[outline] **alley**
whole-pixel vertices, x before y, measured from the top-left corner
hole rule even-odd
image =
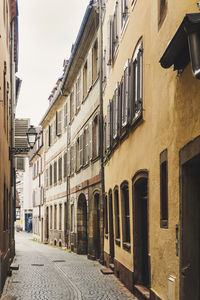
[[[35,242],[31,240],[32,235],[24,233],[16,233],[16,256],[15,263],[19,265],[19,271],[13,271],[13,275],[8,279],[4,289],[3,296],[8,295],[12,295],[17,297],[17,300],[29,300],[33,299],[44,300],[42,299],[51,300],[59,299],[57,300],[72,300],[89,299],[93,300],[102,299],[112,300],[116,299],[123,300],[136,299],[120,282],[114,275],[103,275],[99,270],[103,267],[96,261],[88,260],[86,256],[80,255]]]

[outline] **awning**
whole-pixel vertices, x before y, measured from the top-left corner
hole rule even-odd
[[[160,60],[160,63],[163,68],[168,68],[174,65],[174,70],[180,70],[184,69],[189,62],[191,58],[193,49],[197,53],[199,49],[197,44],[200,39],[200,13],[195,13],[191,14],[186,14],[182,22],[171,41],[169,43],[165,51]],[[200,51],[198,54],[200,62]]]

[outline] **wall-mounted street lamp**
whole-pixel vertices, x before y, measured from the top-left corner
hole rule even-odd
[[[37,133],[35,127],[32,125],[30,125],[30,127],[27,132],[26,134],[27,136],[27,140],[31,150],[32,149],[33,149],[35,143],[37,139]]]
[[[33,149],[35,143],[37,139],[37,135],[38,135],[34,126],[33,125],[29,125],[31,126],[29,127],[27,133],[26,131],[27,140],[29,147],[21,147],[23,148],[18,147],[14,147],[10,149],[10,155],[23,154],[28,152],[32,149]]]

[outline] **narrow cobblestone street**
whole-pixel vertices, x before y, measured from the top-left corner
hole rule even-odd
[[[7,281],[4,289],[3,296],[8,295],[16,296],[18,300],[29,300],[33,299],[44,300],[57,300],[71,300],[88,299],[95,300],[99,299],[116,300],[116,299],[123,300],[127,299],[137,300],[120,282],[114,275],[103,275],[99,270],[103,267],[96,261],[89,261],[86,256],[80,255],[49,246],[38,243],[31,240],[32,235],[24,233],[16,233],[16,254],[15,263],[19,265],[19,271],[13,271],[13,275]]]

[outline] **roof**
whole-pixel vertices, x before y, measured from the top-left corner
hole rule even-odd
[[[174,70],[179,70],[184,69],[189,62],[190,60],[190,54],[188,40],[188,35],[194,32],[200,32],[200,13],[194,13],[192,14],[186,14],[181,24],[177,30],[171,41],[169,43],[166,49],[159,62],[163,68],[170,68],[173,64],[174,66]]]

